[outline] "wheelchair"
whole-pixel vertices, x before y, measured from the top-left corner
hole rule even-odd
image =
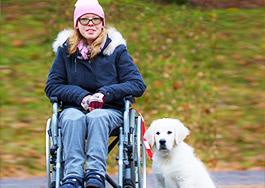
[[[118,143],[118,158],[116,158],[118,165],[118,183],[113,180],[107,173],[105,179],[112,187],[117,188],[146,188],[146,158],[145,147],[143,143],[142,128],[142,118],[140,114],[134,109],[130,108],[134,102],[134,98],[130,96],[124,97],[125,106],[123,125],[113,130],[110,136],[114,136],[115,139],[109,144],[108,149],[108,154]],[[53,113],[52,117],[47,120],[46,129],[46,159],[47,181],[47,188],[58,188],[61,184],[64,177],[64,163],[62,139],[62,134],[61,129],[58,118],[60,111],[59,102],[56,96],[50,99],[53,106]]]

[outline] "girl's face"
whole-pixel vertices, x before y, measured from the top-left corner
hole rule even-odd
[[[94,14],[89,14],[91,13],[87,14],[86,14],[80,17],[78,21],[77,30],[78,28],[80,33],[86,40],[87,38],[88,45],[91,45],[95,39],[99,36],[101,32],[104,27],[103,25],[102,18]]]

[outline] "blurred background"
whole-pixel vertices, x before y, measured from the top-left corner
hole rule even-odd
[[[180,119],[191,131],[191,135],[187,136],[186,142],[193,146],[196,154],[206,165],[210,171],[229,170],[264,170],[265,149],[264,104],[264,2],[259,0],[219,0],[215,2],[210,0],[113,0],[99,0],[104,9],[107,27],[112,26],[122,33],[127,42],[128,50],[143,76],[147,87],[145,94],[139,98],[134,106],[143,114],[147,128],[154,119],[167,117]],[[55,55],[51,47],[53,41],[61,30],[68,28],[73,28],[73,13],[75,0],[49,0],[45,1],[29,0],[1,0],[1,58],[0,65],[1,87],[1,130],[0,134],[1,146],[1,177],[17,177],[37,175],[45,175],[45,132],[46,120],[52,115],[52,107],[44,92],[47,76]],[[108,158],[108,170],[113,173],[117,173],[117,167],[115,159],[117,152],[113,152]],[[150,161],[148,165],[151,173]]]

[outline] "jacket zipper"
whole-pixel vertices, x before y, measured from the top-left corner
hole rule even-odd
[[[75,73],[76,71],[76,57],[75,59]]]

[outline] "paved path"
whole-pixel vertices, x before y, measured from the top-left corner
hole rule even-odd
[[[213,172],[211,173],[212,177],[218,188],[265,188],[265,171],[236,171],[234,172]],[[46,178],[42,177],[36,177],[34,178],[24,179],[12,178],[8,178],[0,179],[0,188],[46,188]],[[147,183],[148,187],[146,188],[154,188],[155,186],[154,181],[155,183],[154,177],[152,174],[148,174],[147,177]],[[118,178],[115,175],[111,177],[114,179],[114,180]],[[109,188],[112,186],[107,185],[107,188]]]

